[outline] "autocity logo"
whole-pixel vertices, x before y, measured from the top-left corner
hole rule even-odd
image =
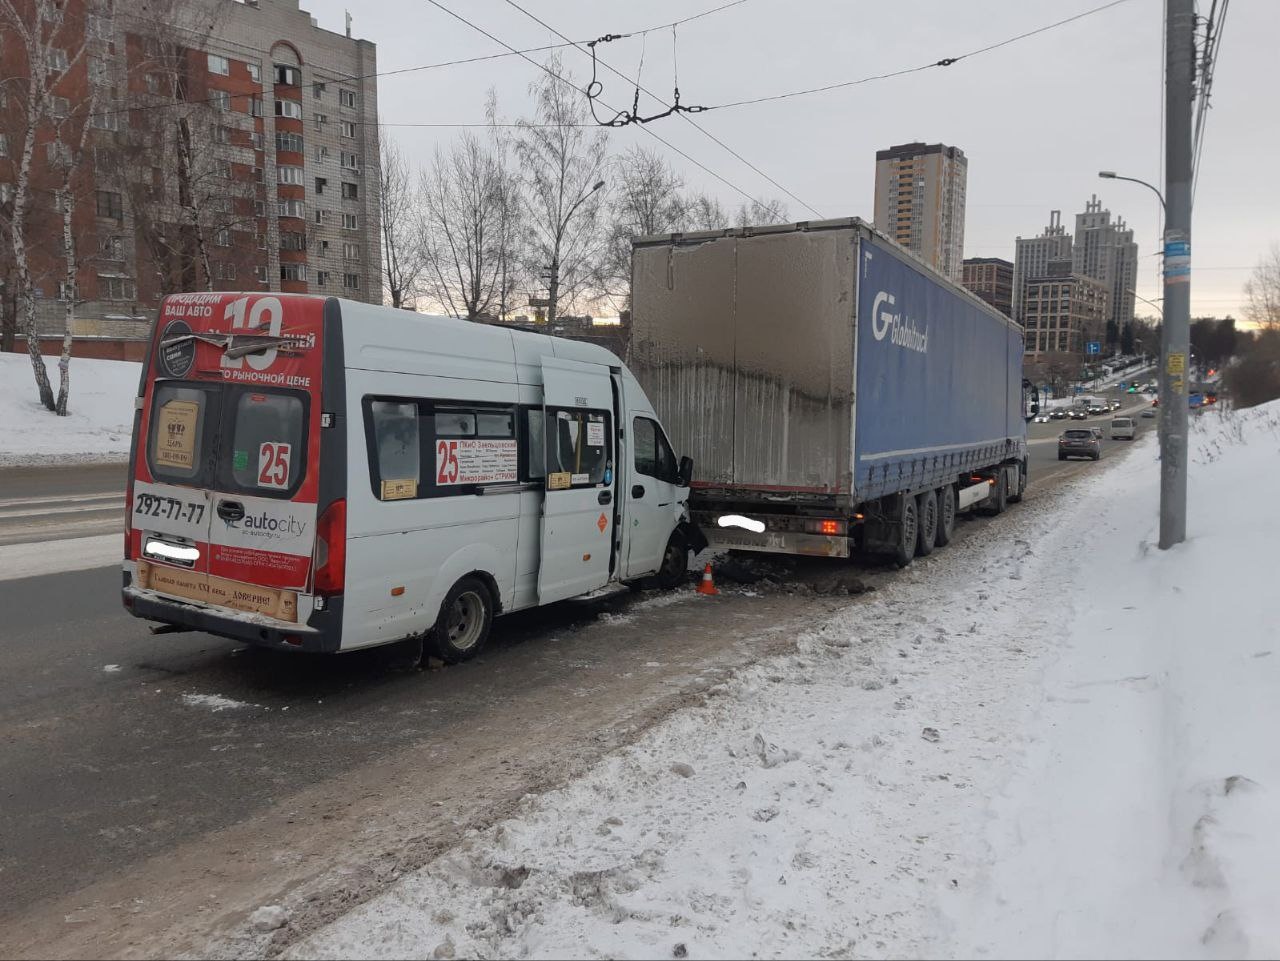
[[[251,536],[268,540],[287,539],[294,539],[302,537],[306,530],[307,524],[292,516],[280,518],[269,516],[265,511],[258,515],[247,515],[240,519],[226,522],[228,527],[245,533]]]
[[[928,342],[928,328],[926,323],[923,329],[918,328],[914,319],[903,317],[901,313],[886,309],[894,307],[896,302],[894,295],[881,290],[872,301],[872,330],[876,340],[880,341],[889,336],[891,343],[902,348],[927,354]]]

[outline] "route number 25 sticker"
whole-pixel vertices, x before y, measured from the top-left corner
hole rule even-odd
[[[258,486],[280,489],[287,488],[290,474],[291,445],[282,443],[264,442],[259,447]]]

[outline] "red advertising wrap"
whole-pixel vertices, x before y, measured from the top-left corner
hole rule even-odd
[[[287,618],[295,593],[309,590],[317,519],[324,298],[281,294],[189,293],[164,299],[153,337],[132,486],[130,556],[140,559],[141,579],[160,591]]]

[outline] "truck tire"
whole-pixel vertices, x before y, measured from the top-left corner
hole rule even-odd
[[[488,638],[493,618],[494,602],[488,586],[480,578],[469,576],[461,579],[452,587],[442,603],[440,613],[430,635],[429,648],[433,654],[449,664],[457,664],[472,659],[482,650]]]
[[[1019,464],[1017,489],[1015,493],[1011,493],[1008,498],[1009,503],[1020,503],[1023,499],[1024,494],[1027,487],[1028,469],[1028,464],[1026,460],[1022,460]]]
[[[936,546],[941,547],[947,545],[953,536],[956,518],[956,493],[953,485],[946,485],[937,492],[938,510],[938,518],[935,542]]]
[[[989,504],[980,510],[985,516],[997,516],[1006,510],[1008,495],[1006,475],[1005,470],[1000,470],[995,484],[989,498]]]
[[[893,554],[893,559],[897,567],[904,568],[910,564],[916,553],[919,521],[916,498],[903,496],[902,500],[901,515],[898,521],[898,539]]]
[[[931,554],[936,544],[938,521],[938,505],[936,495],[933,491],[928,491],[917,496],[918,534],[916,552],[918,556],[926,556]]]

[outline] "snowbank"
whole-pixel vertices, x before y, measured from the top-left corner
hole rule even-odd
[[[694,709],[680,712],[563,789],[526,800],[520,816],[467,835],[441,857],[290,948],[292,957],[518,956],[529,957],[1107,956],[1258,957],[1280,954],[1280,834],[1273,814],[1280,809],[1280,614],[1269,547],[1280,535],[1272,481],[1280,461],[1280,405],[1235,415],[1213,412],[1196,419],[1188,543],[1166,553],[1154,549],[1157,466],[1153,438],[1063,497],[1030,501],[797,637],[795,652],[741,671]]]
[[[72,358],[68,416],[60,418],[46,411],[38,402],[28,355],[0,353],[0,466],[118,460],[127,460],[133,417],[133,405],[140,375],[140,364],[133,362]],[[46,359],[55,393],[57,389],[57,358]]]

